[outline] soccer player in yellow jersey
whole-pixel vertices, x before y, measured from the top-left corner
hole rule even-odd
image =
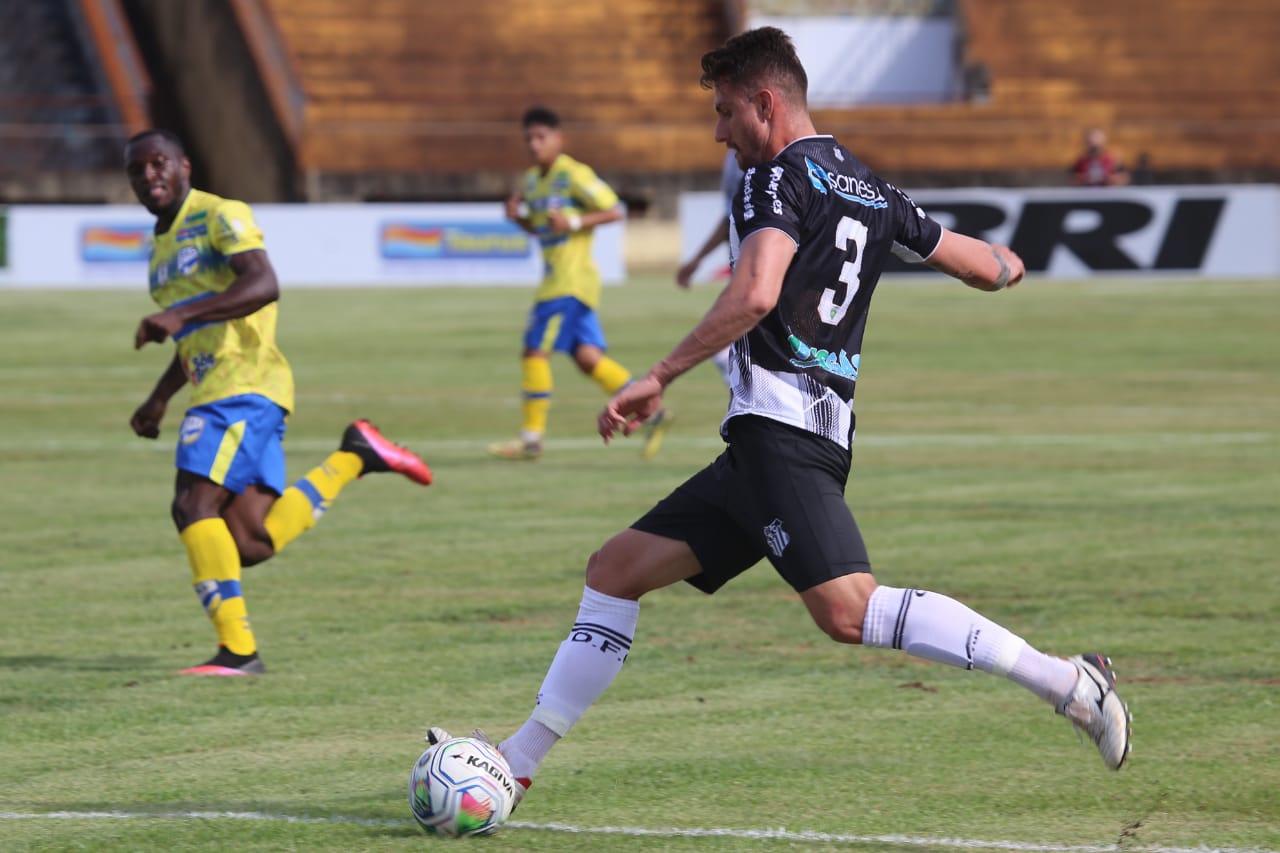
[[[506,459],[535,459],[541,456],[553,386],[549,356],[554,350],[569,355],[581,371],[611,395],[631,381],[631,372],[606,354],[607,343],[596,310],[600,302],[601,281],[591,253],[593,228],[622,219],[623,211],[618,195],[586,165],[565,154],[559,116],[547,107],[532,107],[523,116],[524,141],[534,165],[525,172],[521,189],[507,200],[507,216],[539,241],[545,269],[524,336],[522,360],[522,427],[518,439],[490,445],[490,454]],[[662,410],[646,423],[644,457],[655,455],[670,417]]]
[[[138,436],[156,439],[170,398],[189,383],[194,390],[179,433],[176,457],[177,474],[171,514],[189,558],[195,590],[216,631],[219,649],[211,660],[180,672],[192,675],[245,675],[265,672],[249,622],[240,583],[242,567],[264,562],[315,523],[347,484],[366,473],[395,471],[424,486],[433,478],[427,465],[415,454],[386,440],[369,421],[359,420],[346,427],[339,450],[286,489],[283,443],[286,418],[295,405],[291,368],[276,344],[278,282],[250,207],[191,187],[190,165],[178,136],[155,128],[132,137],[125,147],[126,172],[133,192],[156,220],[149,272],[150,294],[162,310],[142,318],[135,332],[135,348],[173,338],[176,354],[145,401],[135,411],[129,423]]]

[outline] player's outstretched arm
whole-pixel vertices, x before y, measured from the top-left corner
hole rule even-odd
[[[1005,246],[996,245],[952,231],[944,229],[938,246],[926,261],[928,265],[960,280],[971,287],[988,292],[1000,290],[1017,285],[1025,275],[1025,267],[1020,257]]]

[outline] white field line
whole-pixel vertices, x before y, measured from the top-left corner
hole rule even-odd
[[[580,827],[557,823],[542,824],[522,821],[509,821],[505,828],[585,835],[606,835],[659,838],[722,838],[746,840],[775,840],[840,844],[895,845],[911,847],[962,850],[999,850],[1020,853],[1280,853],[1260,848],[1180,847],[1124,845],[1079,845],[954,838],[935,838],[895,835],[862,835],[778,829],[694,829],[626,827]],[[303,824],[337,824],[382,827],[414,827],[412,820],[373,819],[342,816],[316,817],[250,812],[216,811],[132,812],[70,812],[66,811],[38,813],[0,811],[0,821],[35,820],[207,820],[279,822]]]
[[[914,433],[868,435],[855,438],[855,450],[860,447],[1079,447],[1120,449],[1204,445],[1229,445],[1258,444],[1276,440],[1280,433],[1268,431],[1240,432],[1145,432],[1012,434]],[[163,435],[158,441],[143,441],[126,434],[116,439],[77,439],[39,438],[0,440],[0,452],[52,452],[95,453],[112,450],[173,453],[173,442]],[[427,439],[396,435],[396,441],[425,454],[444,452],[483,452],[490,442],[486,439]],[[544,445],[548,451],[592,451],[604,449],[599,437],[549,440]],[[713,434],[702,436],[667,436],[666,446],[709,449],[723,447],[723,442]],[[286,451],[312,452],[334,449],[337,440],[285,439]],[[625,438],[614,443],[623,449],[629,446]]]

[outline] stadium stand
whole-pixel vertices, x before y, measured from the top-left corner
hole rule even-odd
[[[64,182],[49,182],[49,177],[63,174],[83,174],[118,169],[121,145],[129,134],[146,125],[148,78],[134,47],[117,0],[42,0],[0,4],[0,195],[8,200],[39,199],[50,193],[65,196],[69,191]]]
[[[1274,0],[1239,0],[1228,5],[1183,0],[1116,2],[1112,0],[1057,0],[1030,8],[999,0],[959,0],[965,68],[982,69],[990,85],[985,97],[920,107],[877,107],[818,115],[819,120],[886,173],[921,175],[946,184],[967,175],[970,182],[1059,183],[1084,128],[1093,125],[1107,127],[1112,147],[1132,161],[1141,152],[1148,152],[1161,173],[1174,180],[1275,180],[1280,174],[1280,155],[1271,141],[1280,129],[1280,101],[1273,90],[1280,77],[1280,55],[1271,47],[1280,36],[1280,20]]]
[[[421,192],[453,194],[456,174],[465,173],[498,196],[508,189],[512,172],[525,164],[518,123],[523,110],[535,102],[554,106],[564,117],[574,150],[585,152],[602,172],[635,176],[716,169],[720,154],[709,138],[711,108],[697,81],[698,57],[727,36],[723,3],[712,0],[642,0],[621,4],[515,4],[485,0],[454,4],[383,0],[367,8],[337,0],[268,0],[306,94],[306,131],[300,159],[305,168],[331,177],[377,171],[413,174]]]
[[[1273,88],[1280,77],[1280,20],[1274,0],[1236,0],[1228,6],[1193,0],[1056,0],[1033,7],[1000,0],[635,0],[627,3],[511,3],[506,0],[366,0],[34,0],[0,5],[0,175],[90,172],[114,162],[120,138],[145,115],[187,137],[201,184],[246,200],[414,200],[499,198],[524,163],[517,118],[533,102],[554,106],[565,119],[571,149],[590,161],[634,205],[715,184],[721,152],[712,140],[711,98],[698,87],[698,57],[760,12],[954,15],[958,31],[955,98],[943,103],[869,105],[815,112],[820,128],[837,134],[885,176],[911,186],[971,184],[1062,184],[1086,126],[1106,127],[1112,148],[1131,162],[1146,152],[1159,180],[1280,180],[1280,107]],[[144,79],[159,81],[148,101]],[[139,53],[147,70],[129,70]],[[129,26],[117,27],[122,7]]]
[[[302,200],[301,175],[295,156],[299,140],[288,113],[277,109],[274,86],[287,75],[287,66],[278,55],[260,50],[262,42],[271,38],[270,17],[265,14],[262,0],[121,0],[157,87],[152,107],[155,123],[180,133],[193,163],[194,182],[221,194],[251,202]]]
[[[643,175],[711,176],[719,158],[710,137],[709,97],[696,86],[697,58],[730,32],[736,3],[641,0],[625,4],[521,4],[474,0],[463,7],[390,0],[360,9],[338,0],[268,0],[305,91],[305,132],[299,161],[325,178],[313,186],[357,195],[358,173],[411,173],[419,191],[434,185],[456,194],[458,173],[471,175],[470,191],[500,193],[496,177],[523,162],[512,124],[523,107],[536,100],[553,104],[566,116],[575,146],[625,191],[638,189]],[[898,3],[894,13],[954,11],[959,20],[961,77],[981,86],[944,103],[818,111],[820,127],[836,132],[884,173],[917,183],[1062,183],[1085,126],[1108,127],[1113,146],[1131,159],[1146,151],[1164,176],[1181,180],[1256,179],[1280,174],[1280,160],[1271,141],[1280,124],[1273,84],[1280,76],[1280,54],[1270,49],[1280,33],[1273,0],[1238,0],[1229,10],[1192,0],[1058,0],[1030,9],[998,0],[958,0],[954,3]]]

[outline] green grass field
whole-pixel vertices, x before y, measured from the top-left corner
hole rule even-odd
[[[369,478],[350,487],[319,526],[270,563],[246,571],[245,592],[269,675],[250,679],[181,679],[174,672],[209,655],[213,641],[168,517],[174,436],[185,398],[176,399],[159,443],[133,438],[126,422],[171,355],[168,347],[131,351],[134,324],[151,307],[143,293],[0,293],[0,850],[398,851],[478,845],[486,850],[1100,850],[1280,849],[1280,536],[1280,286],[1275,282],[1036,282],[993,296],[948,283],[886,281],[876,299],[861,369],[859,431],[849,495],[882,582],[949,592],[1053,653],[1110,653],[1136,720],[1132,766],[1113,775],[1050,709],[1007,681],[826,640],[766,563],[710,599],[681,585],[644,599],[635,648],[620,678],[548,760],[514,822],[493,838],[454,842],[425,837],[408,815],[405,781],[428,723],[505,735],[525,718],[550,657],[575,615],[587,554],[716,454],[725,393],[713,368],[704,365],[671,388],[677,422],[659,459],[642,463],[634,440],[603,447],[592,431],[602,395],[560,359],[548,452],[537,464],[489,461],[483,447],[518,426],[518,340],[530,292],[510,289],[287,291],[280,336],[297,374],[300,400],[287,443],[294,478],[331,451],[347,421],[364,415],[429,458],[438,481],[425,491],[398,477]],[[667,350],[713,299],[714,287],[683,293],[655,275],[607,292],[603,314],[615,356],[639,371]]]

